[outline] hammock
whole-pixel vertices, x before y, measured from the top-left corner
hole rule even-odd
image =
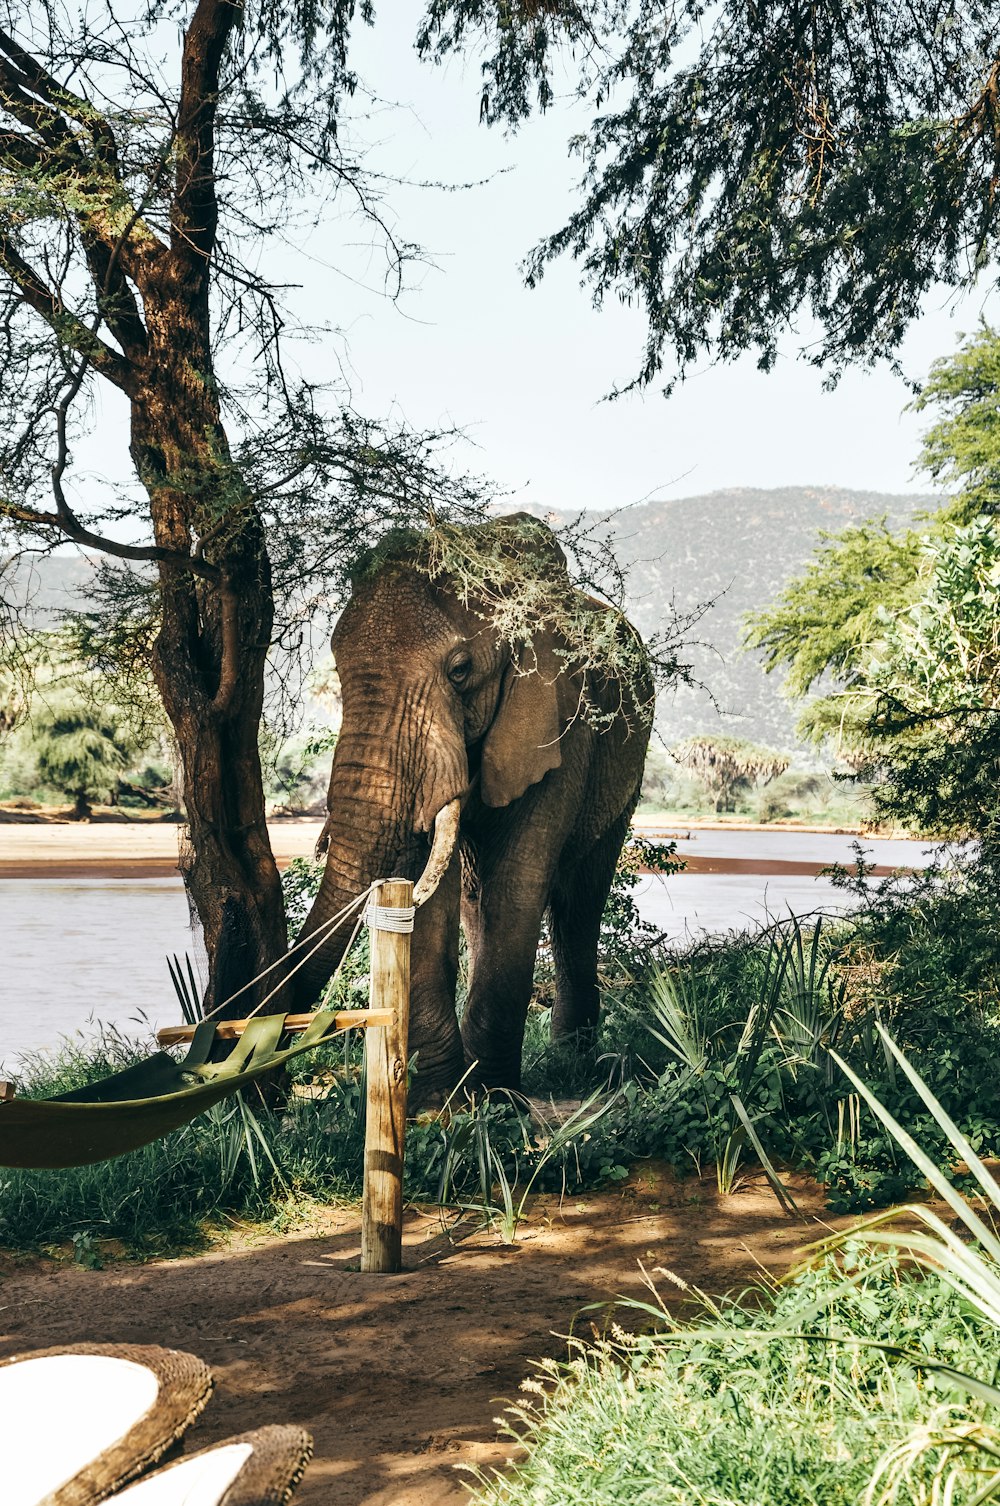
[[[389,1010],[368,1009],[303,1015],[257,1014],[243,1021],[204,1019],[193,1027],[169,1028],[158,1033],[162,1044],[192,1040],[188,1054],[179,1062],[165,1050],[84,1088],[46,1099],[19,1099],[0,1090],[0,1167],[50,1169],[84,1165],[122,1155],[166,1135],[239,1090],[348,1028],[391,1025],[394,1017]],[[300,968],[334,931],[368,901],[379,885],[374,884],[328,921],[224,1002],[228,1004],[308,945],[285,979]],[[412,931],[414,909],[394,910],[371,904],[362,917],[359,913],[345,957],[365,918],[372,929]],[[230,1041],[235,1034],[239,1040],[223,1061],[210,1061],[216,1041]],[[302,1031],[294,1044],[278,1049],[283,1035]],[[284,986],[280,982],[264,999],[258,1010]]]
[[[286,1028],[286,1015],[258,1016],[245,1021],[237,1043],[224,1062],[208,1061],[216,1039],[232,1036],[236,1022],[205,1020],[195,1027],[190,1050],[180,1063],[164,1051],[105,1079],[57,1097],[39,1100],[13,1098],[0,1104],[0,1167],[52,1169],[83,1165],[115,1157],[149,1143],[183,1125],[213,1105],[345,1029],[391,1023],[389,1011],[316,1012],[293,1045],[277,1049]]]

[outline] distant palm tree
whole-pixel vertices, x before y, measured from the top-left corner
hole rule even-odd
[[[670,750],[671,758],[701,779],[714,800],[716,812],[734,811],[736,794],[742,789],[770,782],[788,769],[790,760],[785,754],[738,739],[703,736],[691,738]]]

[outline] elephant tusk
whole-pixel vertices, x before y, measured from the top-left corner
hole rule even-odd
[[[326,820],[317,839],[314,850],[314,858],[318,861],[326,855],[329,849],[331,838],[331,830],[332,814],[328,813]]]
[[[424,870],[414,887],[413,904],[418,907],[426,902],[437,889],[449,866],[457,839],[461,812],[461,800],[457,798],[439,810],[435,818],[431,851]]]

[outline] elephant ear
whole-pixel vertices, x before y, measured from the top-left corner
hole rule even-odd
[[[482,745],[480,797],[488,807],[508,806],[551,770],[561,766],[562,704],[566,696],[566,672],[549,635],[541,635],[505,669],[496,715]]]

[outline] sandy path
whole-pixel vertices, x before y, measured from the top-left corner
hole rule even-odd
[[[297,1421],[313,1432],[317,1455],[295,1500],[305,1506],[456,1506],[466,1497],[458,1464],[503,1464],[511,1448],[498,1440],[495,1418],[539,1356],[565,1354],[565,1336],[575,1325],[586,1333],[601,1315],[580,1312],[589,1303],[643,1293],[637,1263],[666,1266],[713,1293],[751,1280],[759,1263],[776,1272],[788,1266],[796,1247],[816,1235],[822,1203],[814,1186],[792,1178],[800,1204],[814,1220],[811,1229],[782,1216],[771,1193],[757,1184],[720,1203],[712,1184],[677,1180],[646,1167],[621,1191],[568,1200],[561,1213],[555,1199],[539,1200],[517,1249],[503,1249],[490,1234],[474,1233],[453,1246],[441,1237],[436,1218],[410,1212],[406,1234],[406,1272],[394,1278],[358,1274],[359,1230],[354,1212],[333,1213],[322,1237],[272,1238],[196,1258],[111,1267],[95,1272],[51,1262],[7,1266],[2,1275],[0,1354],[73,1341],[157,1342],[198,1353],[218,1378],[216,1394],[190,1442],[192,1449],[265,1421]]]

